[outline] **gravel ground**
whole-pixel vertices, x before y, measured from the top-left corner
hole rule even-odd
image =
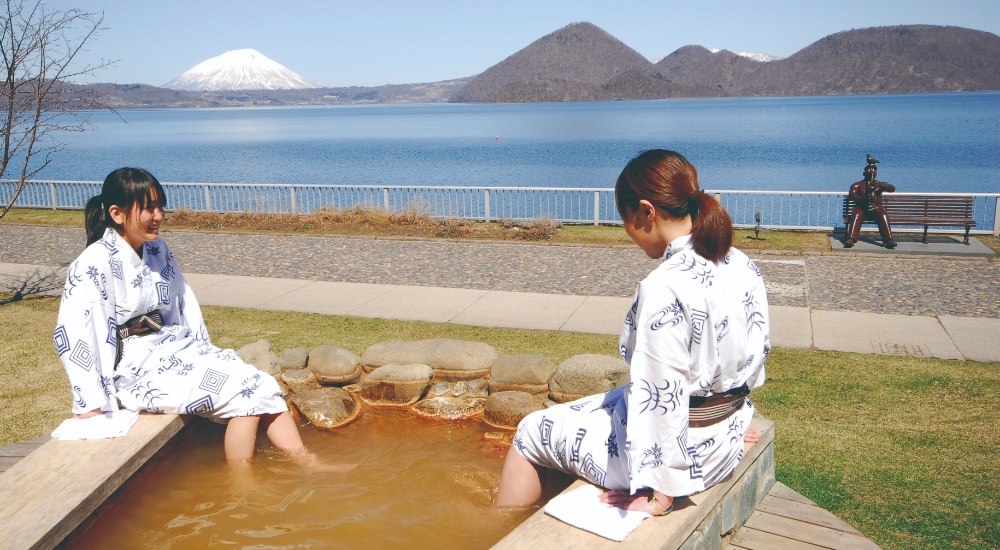
[[[591,246],[323,236],[229,234],[171,230],[163,234],[186,272],[365,283],[408,285],[597,296],[632,296],[636,283],[657,265],[635,247]],[[1000,261],[979,258],[832,254],[759,254],[753,256],[766,279],[771,305],[808,306],[817,309],[920,315],[949,315],[1000,319]],[[73,228],[0,224],[0,262],[51,265],[71,262],[86,244],[82,229]]]

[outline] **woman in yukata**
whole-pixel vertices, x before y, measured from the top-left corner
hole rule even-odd
[[[701,492],[730,475],[742,456],[744,439],[754,442],[760,435],[748,428],[755,410],[746,395],[764,383],[764,364],[770,349],[768,306],[762,276],[748,256],[732,247],[733,226],[721,203],[699,189],[696,169],[682,156],[674,151],[651,150],[630,161],[616,181],[616,202],[628,236],[651,258],[662,258],[662,263],[639,284],[621,333],[619,351],[630,367],[630,383],[611,391],[532,413],[521,421],[504,465],[495,500],[497,506],[526,506],[539,500],[546,468],[576,476],[607,489],[599,498],[610,506],[660,515],[670,512],[675,498]]]
[[[211,344],[197,300],[183,277],[170,249],[158,236],[166,204],[165,192],[156,178],[143,169],[121,168],[107,175],[100,194],[90,199],[86,207],[87,248],[69,267],[53,340],[72,386],[74,418],[85,418],[121,408],[171,414],[196,414],[227,424],[224,440],[225,458],[232,464],[244,464],[253,456],[258,426],[262,423],[271,443],[305,465],[333,470],[350,468],[321,464],[305,448],[275,379],[242,361],[233,350],[222,350]]]

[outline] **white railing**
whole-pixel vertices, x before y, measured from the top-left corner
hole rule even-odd
[[[566,223],[620,224],[613,189],[576,188],[424,186],[316,185],[209,183],[169,183],[164,183],[170,210],[306,214],[322,209],[342,210],[362,206],[397,211],[409,209],[435,217],[489,221],[501,219],[524,220],[543,218]],[[842,208],[844,192],[707,190],[723,203],[737,228],[754,227],[759,212],[761,228],[831,230],[843,226]],[[101,181],[47,181],[33,180],[27,182],[15,205],[28,208],[82,209],[90,197],[99,193]],[[1000,234],[1000,193],[975,193],[971,194],[933,193],[942,196],[964,196],[973,198],[976,234]],[[16,182],[0,180],[0,201],[6,205],[16,188]],[[893,229],[906,230],[906,226]]]

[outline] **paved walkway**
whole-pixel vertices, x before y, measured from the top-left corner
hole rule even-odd
[[[173,230],[164,233],[202,304],[237,307],[505,327],[617,334],[637,282],[657,265],[635,247],[590,246],[454,241],[204,233]],[[771,307],[773,343],[777,346],[1000,362],[1000,261],[976,255],[986,247],[961,245],[959,241],[937,242],[933,248],[903,237],[893,253],[873,246],[820,254],[781,254],[750,251],[766,279]],[[52,272],[73,259],[85,245],[81,229],[0,224],[0,280],[17,281]]]

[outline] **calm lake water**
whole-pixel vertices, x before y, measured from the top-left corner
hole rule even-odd
[[[699,169],[702,186],[709,189],[737,189],[842,191],[861,178],[867,152],[881,160],[878,178],[896,185],[899,191],[995,192],[1000,190],[1000,92],[938,94],[672,100],[526,104],[439,104],[207,109],[137,110],[93,113],[94,130],[60,136],[67,145],[39,177],[44,179],[101,180],[110,170],[127,165],[146,167],[162,181],[174,182],[586,187],[610,187],[626,162],[644,149],[663,148],[680,151]]]

